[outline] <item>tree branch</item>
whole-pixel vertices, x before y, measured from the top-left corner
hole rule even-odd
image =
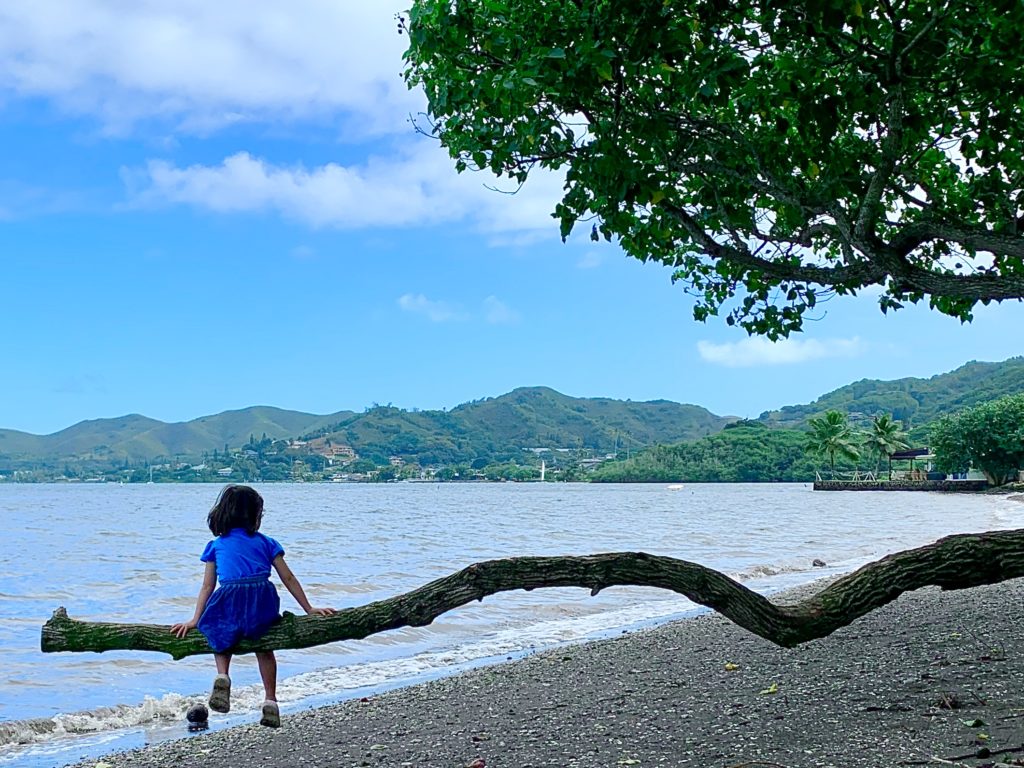
[[[685,209],[670,203],[662,203],[681,223],[694,242],[705,254],[714,259],[723,259],[751,270],[755,270],[773,279],[795,281],[830,286],[840,283],[853,287],[859,287],[884,280],[888,273],[871,262],[864,261],[827,267],[803,264],[797,261],[777,261],[756,256],[747,248],[739,248],[716,241]]]
[[[902,86],[896,85],[889,107],[889,113],[885,136],[881,143],[881,155],[878,166],[875,171],[860,203],[859,214],[856,221],[853,233],[855,239],[862,240],[874,233],[875,227],[883,209],[882,197],[895,168],[902,140],[903,98]]]
[[[947,590],[967,588],[1024,576],[1024,529],[949,536],[926,546],[890,555],[840,579],[813,596],[791,606],[780,606],[719,572],[696,563],[639,552],[612,553],[575,557],[517,557],[477,563],[405,594],[327,616],[296,617],[288,614],[258,641],[239,643],[234,653],[306,647],[367,636],[405,626],[426,626],[441,614],[483,597],[510,590],[576,586],[590,589],[592,596],[608,587],[620,585],[649,586],[674,591],[715,610],[738,625],[782,647],[791,647],[825,636],[897,598],[900,594],[933,584]],[[169,653],[174,659],[213,652],[201,634],[193,629],[183,640],[173,636],[169,626],[73,621],[61,607],[42,628],[41,645],[43,652],[70,651],[145,650]]]
[[[983,227],[929,220],[920,220],[902,227],[887,246],[904,257],[925,242],[938,240],[956,243],[965,248],[1024,259],[1024,237],[1015,233],[994,232]]]
[[[997,252],[1017,257],[1017,253],[1024,252],[1024,239],[1016,236],[922,222],[905,227],[891,245],[874,238],[854,244],[869,257],[865,260],[831,266],[808,265],[795,260],[780,261],[759,257],[745,247],[741,248],[718,242],[682,207],[669,203],[662,203],[681,223],[697,247],[710,258],[724,260],[779,281],[793,281],[830,287],[840,285],[850,288],[857,288],[872,284],[883,284],[891,276],[905,292],[915,290],[928,295],[938,295],[965,299],[999,301],[1024,297],[1024,273],[974,274],[968,275],[935,271],[907,262],[906,255],[914,248],[931,239],[944,239],[982,250],[997,248]]]

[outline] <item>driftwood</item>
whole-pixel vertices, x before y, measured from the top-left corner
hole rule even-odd
[[[262,639],[237,645],[235,653],[305,647],[368,636],[405,626],[425,626],[447,611],[498,592],[549,587],[584,587],[593,594],[615,585],[649,586],[672,590],[716,611],[742,627],[785,648],[826,636],[903,594],[931,584],[946,589],[963,589],[1024,576],[1024,529],[1008,531],[952,535],[926,546],[889,555],[841,578],[818,593],[794,605],[780,606],[719,572],[696,563],[638,552],[552,557],[518,557],[480,562],[405,594],[325,616],[297,616],[287,613]],[[42,628],[41,645],[43,652],[72,651],[142,650],[169,653],[175,660],[192,655],[213,653],[202,634],[194,630],[181,640],[170,633],[170,626],[74,621],[61,607]]]

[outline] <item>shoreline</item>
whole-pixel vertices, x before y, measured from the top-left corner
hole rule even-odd
[[[906,595],[824,639],[782,650],[711,612],[611,638],[561,647],[369,697],[287,714],[279,731],[244,725],[107,756],[101,760],[117,768],[148,768],[173,765],[242,768],[261,766],[467,766],[480,759],[490,768],[532,766],[697,765],[729,767],[760,761],[788,767],[927,765],[934,756],[976,766],[976,750],[1019,748],[1024,740],[1024,662],[1024,632],[1015,610],[1024,598],[1024,579],[952,593],[930,588]],[[823,579],[774,595],[776,602],[791,602],[826,585]],[[95,767],[96,758],[77,765]]]

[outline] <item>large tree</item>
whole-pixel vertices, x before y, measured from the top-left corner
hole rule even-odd
[[[484,169],[522,183],[538,167],[565,173],[565,195],[554,211],[566,237],[579,222],[592,223],[592,236],[615,240],[631,257],[665,263],[695,296],[697,319],[724,312],[728,322],[774,339],[800,329],[804,316],[826,295],[880,286],[883,311],[926,299],[938,311],[968,320],[976,303],[1024,297],[1024,4],[1011,0],[978,4],[959,0],[809,0],[805,2],[693,0],[415,0],[407,18],[406,80],[426,92],[429,113],[423,126],[447,148],[459,170]]]
[[[998,486],[1017,479],[1019,472],[1024,466],[1024,393],[1008,396],[973,407],[939,419],[930,430],[931,449],[935,455],[937,468],[946,472],[961,472],[973,466],[983,472],[990,484]]]

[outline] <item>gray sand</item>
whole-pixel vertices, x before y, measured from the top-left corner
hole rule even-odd
[[[934,756],[972,767],[1024,757],[1024,750],[985,760],[965,757],[984,747],[993,751],[1020,748],[1024,739],[1024,623],[1020,619],[1024,580],[959,592],[926,589],[906,596],[824,639],[790,650],[780,649],[712,614],[610,639],[570,646],[378,696],[287,716],[280,731],[249,725],[106,757],[115,768],[181,767],[252,768],[259,766],[420,766],[492,768],[541,766],[703,766],[710,768],[939,765]]]

